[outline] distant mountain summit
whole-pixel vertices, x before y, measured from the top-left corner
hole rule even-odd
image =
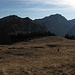
[[[50,32],[54,33],[59,36],[63,36],[69,31],[72,26],[66,18],[60,14],[54,14],[56,15],[51,15],[47,17],[45,17],[42,19],[35,19],[35,23],[36,22],[43,25],[47,27],[47,28]]]

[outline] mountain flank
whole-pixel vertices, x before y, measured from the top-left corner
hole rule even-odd
[[[72,36],[74,35],[75,37],[75,19],[71,20],[67,20],[65,17],[60,14],[56,14],[48,16],[47,16],[41,19],[37,19],[33,20],[28,17],[24,18],[19,17],[16,15],[12,15],[4,17],[0,19],[0,43],[8,43],[12,41],[13,42],[22,40],[20,41],[22,41],[28,38],[30,38],[42,36],[47,36],[51,35],[49,36],[55,35],[65,37],[66,34],[67,36],[67,34]]]
[[[41,25],[35,22],[28,17],[24,18],[21,18],[15,15],[11,15],[0,19],[0,43],[8,43],[12,42],[21,41],[25,40],[25,39],[34,37],[38,35],[39,36],[44,35],[47,31],[47,30],[46,26]],[[54,35],[52,33],[48,32],[48,36],[50,33],[50,35]]]
[[[65,17],[60,14],[54,14],[56,15],[51,15],[47,17],[45,17],[41,19],[35,19],[34,21],[47,27],[48,31],[52,32],[53,33],[54,33],[59,36],[63,36],[64,38],[65,34],[67,34],[70,30],[75,24],[75,21],[71,20],[67,20]]]

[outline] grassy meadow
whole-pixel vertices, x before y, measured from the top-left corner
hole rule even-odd
[[[10,45],[0,45],[0,75],[75,75],[75,40],[69,40],[61,37],[55,36],[46,36],[48,37],[43,37],[30,40],[26,42],[20,42]]]

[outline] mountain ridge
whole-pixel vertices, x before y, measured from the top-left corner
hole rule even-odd
[[[0,42],[3,42],[1,43],[6,42],[10,41],[9,37],[10,39],[9,35],[13,34],[14,35],[17,37],[16,35],[18,34],[23,35],[25,35],[29,33],[35,33],[42,32],[46,31],[46,27],[42,26],[41,25],[36,23],[28,17],[24,18],[19,17],[15,15],[9,15],[11,16],[7,16],[5,17],[0,19]],[[11,36],[11,38],[12,38],[12,37]]]
[[[12,34],[16,34],[15,35],[19,33],[19,31],[21,35],[21,33],[24,34],[33,33],[37,33],[41,32],[39,33],[43,32],[41,33],[48,32],[49,32],[53,34],[54,32],[55,35],[64,37],[65,35],[75,29],[71,29],[74,28],[75,28],[75,19],[71,20],[67,20],[65,17],[60,14],[55,14],[53,15],[47,16],[41,19],[37,19],[33,20],[28,17],[23,18],[19,17],[16,15],[11,15],[4,17],[0,19],[0,40],[2,40],[2,43],[4,41],[8,42],[6,41],[10,41],[9,40],[8,36]],[[73,33],[75,31],[71,32]]]
[[[41,19],[35,19],[34,21],[40,24],[45,25],[50,32],[54,33],[59,36],[63,36],[63,38],[74,25],[72,22],[72,20],[68,20],[63,16],[60,14],[55,14],[53,15],[52,15],[45,17]],[[75,22],[74,21],[74,23],[75,23]]]

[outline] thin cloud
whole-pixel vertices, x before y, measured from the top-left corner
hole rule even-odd
[[[63,5],[73,8],[75,8],[75,0],[18,0],[19,1],[24,3],[31,4],[37,4],[35,3],[42,4],[52,4],[61,6],[65,6]],[[12,1],[14,0],[12,0],[10,0]],[[17,0],[15,0],[16,2]]]
[[[43,12],[47,11],[45,12],[50,11],[60,10],[58,11],[62,10],[65,11],[69,10],[69,8],[65,7],[67,8],[41,8],[37,7],[33,7],[31,8],[15,8],[13,9],[9,8],[5,9],[1,9],[1,11],[24,11],[22,12],[27,11],[33,11],[31,12],[35,11],[33,12],[39,12],[39,11]],[[72,9],[70,9],[70,10],[71,10]]]
[[[23,2],[30,3],[38,3],[47,4],[51,4],[62,5],[60,4],[65,5],[74,5],[75,7],[75,0],[0,0],[0,2],[3,1],[8,1],[6,2],[11,1]]]
[[[75,1],[73,0],[0,0],[1,1],[8,1],[6,2],[11,1],[15,1],[13,2],[17,1],[16,2],[24,3],[26,6],[28,3],[28,8],[17,8],[12,9],[10,8],[0,10],[3,11],[1,10],[8,11],[6,10],[14,11],[19,11],[17,10],[26,11],[44,11],[57,10],[66,10],[64,11],[68,10],[72,10],[75,9]],[[40,5],[38,4],[47,5],[56,5],[55,7],[47,6],[49,7],[44,7],[42,6],[38,7]],[[37,4],[38,6],[33,6],[32,8],[30,4],[34,4],[32,5]],[[56,6],[57,6],[57,7],[56,8]]]
[[[57,5],[64,6],[64,5],[72,8],[75,8],[75,0],[0,0],[0,2],[3,1],[10,2],[8,1],[12,2],[11,1],[23,3],[28,4],[53,4]]]
[[[25,6],[28,6],[28,8],[23,10],[34,10],[34,11],[49,11],[49,10],[75,10],[75,1],[74,0],[2,0],[2,1],[7,1],[7,2],[10,2],[13,1],[13,2],[16,2],[21,4],[24,4]],[[41,5],[49,5],[47,9]],[[51,7],[51,5],[55,5],[55,8],[54,7]],[[33,4],[33,8],[31,8]],[[41,9],[40,7],[42,7]],[[39,5],[40,4],[40,6]],[[36,5],[38,5],[36,6]],[[36,7],[36,8],[35,8]]]

